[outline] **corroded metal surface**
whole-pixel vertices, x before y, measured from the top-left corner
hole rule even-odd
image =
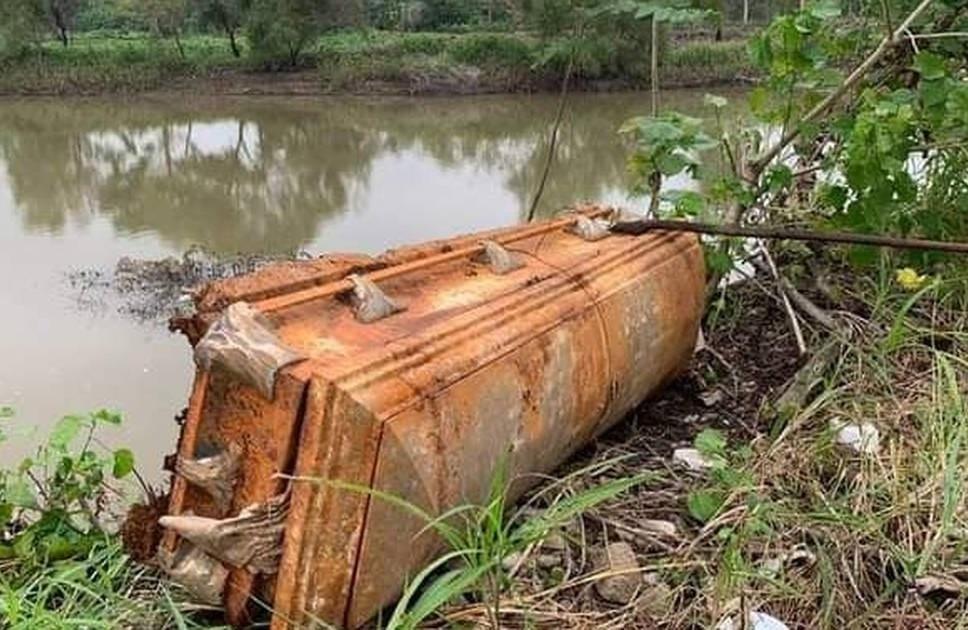
[[[186,330],[202,331],[230,295],[249,301],[284,344],[309,359],[279,369],[273,401],[221,368],[199,371],[180,445],[180,456],[200,458],[232,448],[241,454],[229,515],[286,491],[291,491],[278,574],[265,578],[244,567],[230,569],[223,598],[233,623],[245,622],[248,596],[259,596],[273,605],[273,628],[303,627],[316,618],[338,626],[358,627],[395,599],[406,579],[439,553],[439,543],[418,519],[366,492],[348,489],[346,483],[393,494],[434,513],[485,498],[496,464],[504,457],[512,475],[547,472],[620,418],[685,366],[695,344],[702,304],[704,274],[701,251],[694,236],[663,231],[643,236],[607,235],[591,241],[571,232],[575,217],[411,247],[342,268],[342,274],[325,267],[325,282],[309,272],[293,282],[267,274],[286,288],[242,282],[206,293],[220,298],[197,303],[198,312]],[[357,317],[351,303],[351,273],[360,273],[402,309],[368,322]],[[224,519],[209,494],[176,476],[170,512]],[[518,263],[512,268],[493,269],[482,241],[494,242]],[[185,543],[169,532],[164,544],[168,555]],[[587,207],[582,216],[603,218],[606,209]],[[524,481],[513,486],[515,494],[528,488]]]

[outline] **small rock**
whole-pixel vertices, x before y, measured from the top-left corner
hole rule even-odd
[[[657,620],[665,618],[674,608],[674,594],[671,588],[662,581],[656,573],[648,573],[643,575],[644,591],[637,602],[637,608],[653,619]]]
[[[878,429],[870,423],[847,423],[834,418],[830,423],[831,429],[836,432],[836,442],[858,453],[873,455],[879,451],[879,442],[880,438]]]
[[[780,574],[783,568],[783,557],[771,557],[764,561],[761,566],[760,573],[767,578],[775,578]]]
[[[749,613],[747,627],[751,630],[789,630],[787,625],[770,615],[761,612],[751,611]],[[734,622],[733,617],[727,617],[716,626],[716,630],[737,630],[740,626]]]
[[[640,528],[659,537],[674,538],[678,538],[678,529],[675,523],[666,520],[652,519],[645,519],[640,522]]]
[[[502,568],[506,571],[511,571],[518,565],[521,560],[523,556],[520,552],[513,552],[504,557],[502,561]]]
[[[684,465],[691,470],[698,471],[703,471],[708,469],[713,465],[701,452],[694,448],[681,448],[673,450],[673,460]]]
[[[810,567],[816,563],[816,558],[815,554],[808,550],[804,549],[798,549],[791,552],[785,556],[784,561],[786,565],[805,567]]]
[[[546,550],[557,551],[564,551],[568,549],[568,544],[564,537],[558,533],[550,533],[541,543],[541,548]]]
[[[794,549],[793,551],[782,553],[776,556],[765,559],[760,566],[760,571],[762,575],[769,577],[777,577],[785,568],[794,567],[811,567],[816,561],[816,557],[811,551],[804,549]]]
[[[914,587],[922,596],[941,595],[946,597],[953,598],[963,595],[968,595],[968,585],[955,577],[947,575],[926,575],[916,579],[914,583]]]
[[[715,389],[717,390],[708,390],[699,395],[701,402],[707,407],[712,407],[720,403],[723,399],[723,394],[721,390]]]
[[[539,568],[548,569],[562,565],[563,560],[561,556],[556,554],[539,554],[536,558],[536,563]]]
[[[639,565],[633,549],[627,542],[616,542],[610,544],[598,552],[595,565],[597,571],[609,573],[621,573],[617,575],[609,575],[595,582],[595,590],[599,597],[607,601],[618,604],[627,604],[634,598],[642,583],[642,576],[638,571]]]

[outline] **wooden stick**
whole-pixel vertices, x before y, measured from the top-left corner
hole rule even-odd
[[[804,355],[807,351],[806,345],[800,324],[796,314],[791,304],[788,294],[781,287],[780,294],[781,300],[788,317],[790,321],[800,356]],[[768,249],[765,244],[761,242],[760,245],[769,270],[775,279],[779,282],[781,277],[778,270]]]
[[[718,225],[679,220],[665,220],[644,219],[638,220],[617,222],[611,230],[618,233],[638,235],[654,230],[681,231],[715,235],[816,242],[829,242],[913,250],[946,252],[968,254],[968,243],[845,232],[829,231],[814,231],[792,228],[761,226]]]

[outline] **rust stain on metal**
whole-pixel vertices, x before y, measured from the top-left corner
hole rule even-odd
[[[233,624],[247,623],[250,597],[258,597],[273,607],[272,629],[304,627],[316,618],[337,626],[359,627],[397,597],[406,579],[434,558],[442,545],[419,519],[368,492],[391,493],[435,515],[462,503],[483,501],[497,463],[506,457],[511,476],[551,471],[686,366],[694,345],[702,308],[705,275],[697,237],[668,231],[636,236],[612,234],[590,241],[570,233],[575,216],[554,221],[463,236],[400,249],[376,258],[344,256],[297,271],[291,266],[264,270],[247,279],[218,283],[198,295],[195,316],[178,324],[196,342],[227,305],[243,299],[263,314],[274,336],[307,359],[278,369],[273,399],[217,365],[197,374],[178,456],[197,460],[231,449],[240,461],[227,516],[207,490],[174,476],[169,513],[225,519],[288,490],[289,505],[277,575],[256,577],[259,567],[230,567],[222,597]],[[354,272],[375,283],[401,310],[362,322],[348,301]],[[485,240],[512,254],[515,264],[492,267],[481,263]],[[162,545],[169,556],[185,543],[169,530]],[[604,218],[609,209],[592,205],[580,209],[581,217]],[[528,487],[521,482],[511,489],[516,496]]]

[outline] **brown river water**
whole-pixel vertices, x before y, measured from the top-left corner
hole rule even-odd
[[[11,439],[0,447],[0,465],[8,466],[34,446],[61,415],[107,407],[124,413],[123,427],[102,436],[110,443],[130,446],[147,478],[160,479],[161,456],[173,450],[178,429],[173,419],[186,403],[193,367],[187,342],[168,332],[162,320],[141,320],[118,310],[118,295],[90,300],[67,279],[78,270],[112,271],[120,257],[151,259],[180,255],[194,245],[222,254],[351,251],[375,253],[392,246],[514,223],[522,219],[541,174],[556,96],[502,96],[446,98],[210,99],[66,100],[0,100],[0,404],[16,409]],[[628,199],[625,150],[616,130],[625,119],[648,112],[647,93],[573,95],[561,134],[558,154],[540,208],[544,215],[581,199],[644,207],[646,201]],[[705,90],[663,93],[663,107],[700,114]],[[678,187],[696,185],[680,179]]]

